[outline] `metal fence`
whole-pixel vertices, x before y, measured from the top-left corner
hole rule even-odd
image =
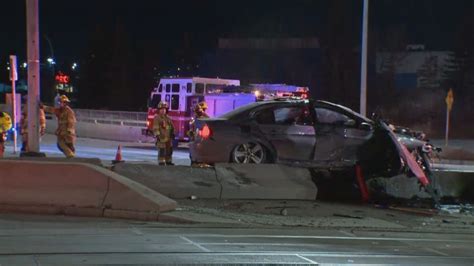
[[[75,109],[76,119],[80,122],[100,124],[110,124],[123,126],[140,127],[146,127],[147,116],[147,112],[135,112],[113,111],[92,110],[86,109]]]
[[[147,116],[147,112],[136,112],[114,111],[93,110],[87,109],[74,109],[76,116],[77,121],[82,122],[88,123],[103,124],[110,124],[124,126],[139,127],[143,128],[146,127]],[[5,104],[0,104],[0,111],[4,111],[9,112],[9,106]],[[52,119],[53,115],[46,113],[47,119]]]

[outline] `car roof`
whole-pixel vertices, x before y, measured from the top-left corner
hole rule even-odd
[[[335,109],[339,109],[343,111],[359,118],[365,121],[366,122],[370,123],[374,122],[370,119],[364,116],[345,106],[331,102],[323,100],[315,100],[314,103],[317,106],[322,106],[329,107]],[[268,104],[289,103],[289,104],[294,103],[309,103],[309,99],[291,98],[279,98],[277,99],[264,101],[260,102],[262,104],[260,105]]]
[[[250,112],[255,109],[266,105],[291,104],[302,104],[311,102],[307,99],[295,98],[276,98],[278,99],[267,100],[263,101],[255,102],[245,108],[239,108],[235,110],[223,115],[222,117],[229,118],[235,115],[240,115],[238,114]],[[321,106],[328,107],[334,109],[339,109],[346,113],[351,114],[349,115],[355,116],[368,123],[373,123],[373,121],[368,118],[363,116],[349,108],[342,105],[336,104],[328,101],[320,100],[315,100],[314,103],[315,106]]]

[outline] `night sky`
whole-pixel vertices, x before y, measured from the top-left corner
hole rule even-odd
[[[40,0],[40,27],[41,35],[46,36],[51,40],[55,56],[59,60],[63,59],[70,60],[80,57],[87,44],[88,34],[99,23],[106,23],[117,18],[125,25],[132,39],[141,41],[158,40],[167,45],[162,45],[161,50],[181,41],[185,31],[198,41],[193,43],[200,50],[213,49],[216,39],[221,36],[257,37],[275,34],[293,36],[319,36],[328,19],[328,1],[304,0],[286,1],[210,1],[206,0],[174,1],[143,0],[127,1],[104,1],[88,0],[76,1]],[[372,27],[381,28],[397,25],[405,26],[408,30],[410,42],[426,44],[434,49],[449,49],[451,35],[460,21],[460,14],[473,9],[473,1],[382,0],[372,1],[371,8]],[[25,0],[2,1],[0,12],[0,24],[2,35],[0,46],[0,60],[5,62],[9,53],[15,53],[23,58],[25,54]],[[51,53],[48,44],[42,37],[42,58]],[[362,10],[353,9],[354,15]]]

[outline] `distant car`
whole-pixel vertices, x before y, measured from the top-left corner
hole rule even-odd
[[[353,166],[357,161],[359,148],[374,136],[374,122],[346,107],[325,101],[279,99],[270,101],[256,102],[236,109],[218,118],[212,119],[205,119],[197,121],[196,140],[190,144],[190,155],[192,162],[212,164],[222,162],[247,163],[285,163],[306,165]],[[404,141],[414,147],[424,144],[421,141],[404,137]]]

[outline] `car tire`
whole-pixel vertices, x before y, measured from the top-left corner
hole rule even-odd
[[[231,156],[230,161],[234,163],[245,164],[249,163],[252,164],[258,164],[265,163],[268,157],[267,150],[264,146],[257,142],[247,142],[249,143],[241,144],[237,145],[233,150]]]

